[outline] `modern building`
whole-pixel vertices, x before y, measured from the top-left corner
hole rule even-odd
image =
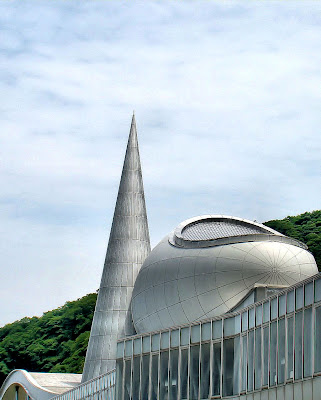
[[[24,400],[28,397],[35,400],[86,400],[111,399],[116,400],[241,399],[282,400],[321,399],[321,278],[314,259],[305,244],[285,236],[259,223],[225,215],[206,215],[184,221],[161,241],[151,252],[135,121],[133,117],[99,293],[95,311],[83,374],[45,374],[16,370],[11,372],[0,389],[0,400]]]

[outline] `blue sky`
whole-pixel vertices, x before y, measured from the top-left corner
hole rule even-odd
[[[154,245],[180,222],[195,215],[219,213],[264,221],[320,208],[321,188],[320,92],[321,39],[320,2],[144,1],[21,1],[0,3],[1,171],[1,207],[0,244],[1,272],[0,325],[28,316],[36,315],[98,289],[132,113],[135,108],[152,244]]]

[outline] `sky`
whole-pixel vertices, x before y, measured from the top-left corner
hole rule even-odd
[[[0,114],[1,118],[0,149],[0,273],[0,326],[24,317],[37,315],[96,290],[99,286],[132,114],[135,109],[152,247],[183,220],[202,214],[227,214],[262,222],[321,208],[321,89],[321,2],[261,1],[143,1],[14,1],[0,3]]]

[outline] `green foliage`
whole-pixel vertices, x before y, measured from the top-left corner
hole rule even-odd
[[[310,212],[306,212],[297,216],[289,216],[281,220],[274,220],[266,222],[265,225],[274,229],[287,236],[292,237],[301,241],[307,244],[311,252],[315,258],[318,266],[319,270],[321,269],[321,210]]]
[[[0,328],[0,384],[10,371],[17,368],[40,372],[61,372],[78,373],[82,372],[90,331],[97,295],[90,294],[78,300],[66,303],[63,307],[44,313],[42,317],[25,318]],[[320,268],[321,266],[321,210],[295,216],[290,216],[284,219],[268,221],[266,225],[286,235],[306,243],[314,256]]]
[[[90,331],[97,295],[95,294],[89,294],[75,301],[68,302],[63,306],[57,309],[44,313],[42,317],[25,318],[0,328],[0,385],[11,370],[19,368],[38,372],[59,372],[80,373],[82,372]]]

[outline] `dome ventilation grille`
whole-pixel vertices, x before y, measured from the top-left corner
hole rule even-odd
[[[267,230],[253,225],[243,225],[231,222],[223,221],[201,221],[196,223],[189,225],[184,228],[182,232],[182,236],[184,240],[194,241],[199,240],[210,240],[227,237],[258,234],[267,233]]]

